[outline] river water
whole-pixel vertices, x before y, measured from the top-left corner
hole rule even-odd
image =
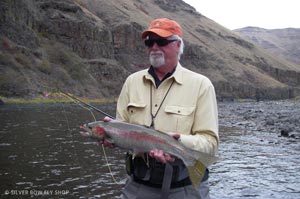
[[[64,104],[26,105],[5,105],[0,107],[1,116],[0,143],[0,198],[6,199],[35,198],[79,198],[86,199],[101,198],[105,199],[116,198],[120,193],[126,179],[124,168],[124,151],[116,149],[105,149],[106,155],[112,172],[109,171],[102,148],[93,141],[79,135],[79,126],[84,123],[94,121],[93,117],[90,112],[74,104]],[[247,198],[268,199],[300,199],[300,165],[299,122],[300,108],[300,101],[280,101],[282,102],[219,103],[220,131],[220,141],[219,160],[210,169],[211,197],[217,199],[243,199]],[[114,116],[115,104],[95,105]],[[280,136],[280,130],[285,126],[292,133],[288,136]],[[103,116],[95,114],[95,116],[99,121]],[[112,173],[117,183],[112,179]]]

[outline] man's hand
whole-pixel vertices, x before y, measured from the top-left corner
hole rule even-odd
[[[180,134],[178,133],[170,132],[166,133],[171,136],[175,139],[179,141],[180,141]]]
[[[113,119],[107,116],[105,117],[104,117],[103,121],[105,122],[109,122],[113,120]]]
[[[102,140],[104,141],[99,141],[98,143],[105,146],[106,147],[113,148],[116,146],[114,144],[106,140]],[[112,118],[105,116],[107,117],[104,117],[103,121],[105,122],[109,122],[113,120]]]
[[[174,162],[175,160],[176,159],[169,154],[168,153],[164,153],[164,151],[156,149],[153,150],[152,149],[149,153],[150,157],[154,158],[158,161],[164,163],[170,162]]]
[[[164,151],[156,149],[149,151],[149,153],[150,157],[154,158],[158,161],[163,162],[161,163],[174,162],[175,160],[175,158],[169,154],[164,152]],[[180,140],[180,134],[178,133],[170,132],[166,133],[174,138],[174,139],[179,140]]]

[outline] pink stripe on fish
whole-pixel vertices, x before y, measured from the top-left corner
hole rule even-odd
[[[159,143],[166,144],[168,143],[164,140],[157,137],[146,135],[148,134],[142,134],[135,132],[119,131],[118,132],[118,133],[120,136],[132,138],[138,141],[150,141],[155,143]]]

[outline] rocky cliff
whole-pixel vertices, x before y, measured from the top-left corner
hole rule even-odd
[[[176,20],[181,24],[184,30],[184,39],[186,46],[181,62],[185,67],[209,77],[215,85],[217,93],[219,99],[228,98],[250,98],[273,99],[288,98],[298,95],[300,80],[300,70],[299,66],[277,58],[231,31],[219,25],[199,13],[192,7],[180,0],[173,1],[169,0],[113,0],[109,1],[101,0],[2,0],[0,4],[0,68],[1,72],[0,81],[0,95],[5,96],[31,97],[55,90],[64,90],[79,96],[83,96],[92,98],[113,97],[117,96],[125,79],[130,73],[148,67],[148,62],[140,35],[153,18],[166,17]]]
[[[240,34],[250,41],[260,46],[265,49],[273,55],[281,58],[296,64],[300,67],[300,28],[275,29],[270,30],[256,27],[244,27],[246,28],[237,29],[233,31]]]

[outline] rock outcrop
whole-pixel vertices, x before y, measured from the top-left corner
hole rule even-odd
[[[126,77],[131,73],[148,67],[148,62],[140,35],[152,19],[158,17],[167,17],[178,21],[182,26],[184,30],[185,51],[181,61],[184,66],[196,72],[201,73],[209,77],[215,85],[217,93],[219,99],[247,98],[266,99],[276,99],[289,98],[299,95],[300,75],[300,66],[276,58],[233,32],[219,25],[199,13],[192,7],[180,0],[173,1],[139,0],[110,1],[98,0],[2,0],[0,6],[0,71],[0,95],[11,97],[29,97],[39,95],[44,92],[62,90],[70,92],[76,95],[92,98],[113,97],[117,96]]]
[[[273,29],[270,30],[256,27],[246,27],[244,28],[233,30],[252,42],[262,47],[275,56],[279,56],[281,58],[296,64],[300,66],[300,28]]]

